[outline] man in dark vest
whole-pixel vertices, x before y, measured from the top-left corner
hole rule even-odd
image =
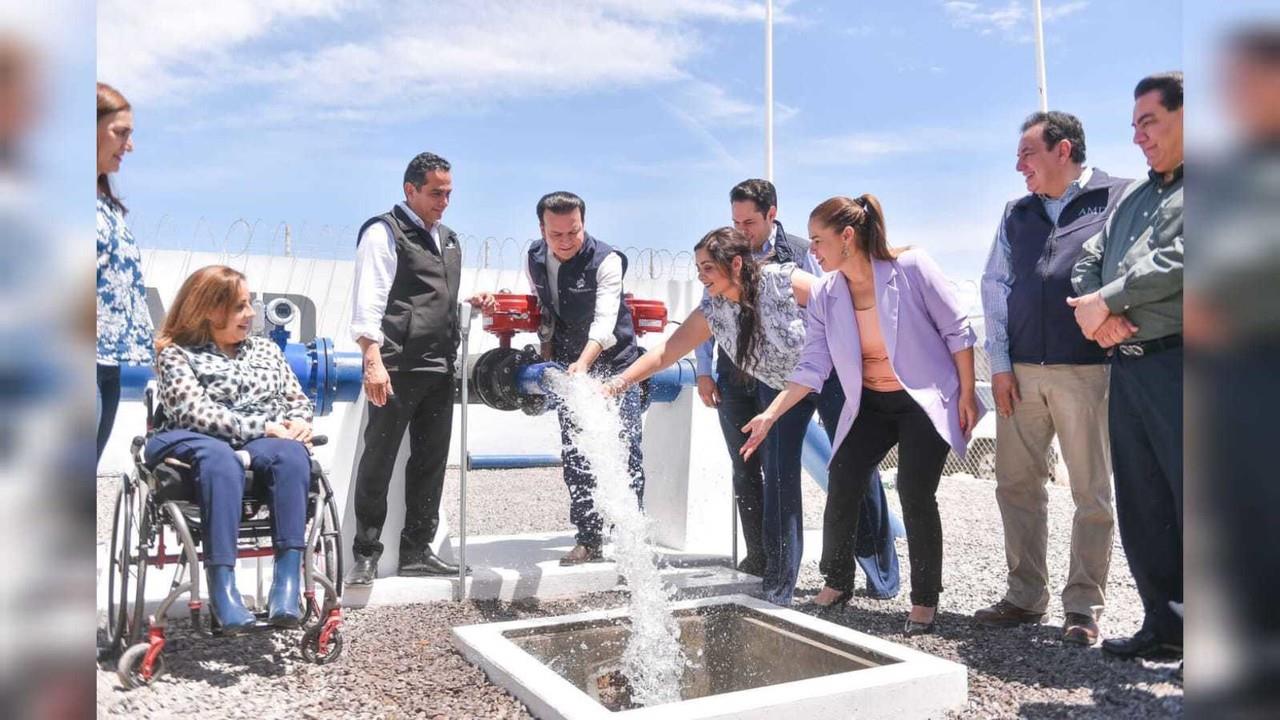
[[[368,401],[368,421],[355,481],[356,532],[353,541],[355,561],[345,581],[355,586],[372,584],[383,547],[380,537],[387,512],[387,493],[396,457],[407,428],[411,451],[405,466],[405,519],[399,542],[398,568],[401,575],[456,575],[459,569],[436,556],[432,551],[451,431],[454,396],[454,365],[459,338],[458,295],[462,255],[455,232],[440,222],[451,195],[451,165],[435,154],[421,153],[410,162],[404,174],[404,202],[364,223],[358,234],[352,324],[352,334],[362,349],[364,388]]]
[[[544,356],[567,366],[569,374],[590,373],[604,377],[618,374],[641,355],[634,334],[632,316],[623,299],[623,278],[627,265],[625,256],[585,232],[585,201],[571,192],[554,192],[541,197],[536,208],[543,239],[533,243],[528,252],[527,269],[531,285],[538,298],[542,324],[539,332]],[[575,429],[571,418],[563,407],[558,409],[561,430],[563,474],[571,499],[570,517],[577,529],[575,545],[560,561],[562,566],[602,560],[602,520],[594,507],[592,493],[597,484],[584,459],[569,440]],[[621,418],[629,448],[630,485],[642,502],[644,486],[641,447],[641,420],[648,403],[646,388],[636,385],[619,398]]]
[[[737,569],[761,577],[765,569],[763,542],[763,480],[759,453],[744,460],[740,451],[747,437],[741,430],[759,411],[751,380],[738,371],[731,357],[722,351],[716,352],[714,338],[699,346],[695,351],[698,393],[705,406],[716,407],[732,466],[734,492],[746,546],[746,554]],[[731,189],[729,196],[734,227],[748,237],[756,260],[772,263],[793,263],[816,278],[824,274],[810,252],[808,240],[787,233],[778,219],[777,190],[771,181],[754,178],[742,181]],[[878,598],[894,597],[899,590],[899,568],[885,493],[877,473],[876,482],[869,483],[867,494],[860,508],[856,557],[868,575],[868,594]],[[844,400],[833,397],[836,413]],[[828,382],[838,385],[834,372]]]
[[[1064,614],[1062,641],[1091,647],[1099,637],[1097,621],[1103,611],[1115,521],[1111,493],[1107,412],[1108,370],[1104,348],[1081,335],[1066,299],[1074,294],[1070,278],[1085,241],[1102,229],[1130,180],[1111,177],[1099,169],[1086,166],[1085,136],[1080,120],[1066,112],[1036,112],[1023,123],[1016,163],[1030,193],[1006,205],[983,277],[981,291],[997,418],[996,497],[1003,521],[1008,575],[1005,596],[992,606],[975,611],[975,619],[991,627],[1007,627],[1041,622],[1049,604],[1047,554],[1048,451],[1056,433],[1075,502],[1068,576],[1061,595]]]

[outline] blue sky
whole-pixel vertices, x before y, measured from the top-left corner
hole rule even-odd
[[[384,3],[355,0],[226,0],[216,3],[111,0],[98,3],[98,76],[129,96],[135,107],[137,151],[127,158],[118,179],[138,240],[149,247],[241,248],[253,223],[252,250],[279,253],[282,221],[290,226],[297,255],[349,257],[359,223],[399,200],[403,166],[419,150],[435,151],[453,162],[455,193],[445,221],[465,236],[527,239],[538,234],[533,205],[543,192],[566,188],[585,196],[588,231],[617,246],[688,250],[705,231],[728,222],[727,190],[738,180],[763,174],[763,4],[744,0],[473,1]],[[1037,106],[1031,0],[847,2],[796,1],[775,3],[775,179],[780,191],[780,219],[801,235],[809,209],[830,195],[874,192],[885,204],[891,242],[924,246],[957,278],[976,279],[1004,202],[1024,191],[1013,166],[1018,124]],[[1086,126],[1090,163],[1129,177],[1144,171],[1141,154],[1130,144],[1131,87],[1145,73],[1182,67],[1182,4],[1165,0],[1044,0],[1050,106],[1079,114]]]

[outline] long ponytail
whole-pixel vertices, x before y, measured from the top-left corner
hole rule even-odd
[[[734,360],[740,372],[756,363],[761,325],[758,298],[761,273],[760,266],[752,256],[750,241],[743,233],[731,227],[722,227],[708,233],[695,245],[694,251],[705,250],[711,258],[729,277],[733,278],[740,288],[738,324],[738,341]],[[733,258],[741,258],[741,270],[738,277],[734,279],[733,266]]]
[[[894,260],[903,249],[889,248],[884,215],[879,199],[869,192],[854,198],[840,196],[832,197],[818,205],[810,214],[810,220],[841,233],[845,227],[853,227],[857,246],[871,259]]]

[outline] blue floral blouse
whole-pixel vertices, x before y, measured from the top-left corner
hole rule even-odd
[[[146,288],[142,277],[140,252],[120,208],[103,197],[98,197],[97,202],[97,360],[98,364],[126,364],[150,365],[154,358],[153,329],[146,300]]]

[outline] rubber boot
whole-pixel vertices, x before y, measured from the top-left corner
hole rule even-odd
[[[244,605],[240,594],[235,585],[234,566],[210,566],[207,570],[210,602],[214,616],[218,621],[224,635],[235,635],[250,629],[255,623],[255,617]]]
[[[268,598],[269,617],[268,622],[273,626],[290,628],[298,626],[301,622],[300,599],[300,579],[303,550],[299,549],[284,549],[276,553],[273,569],[273,579]]]

